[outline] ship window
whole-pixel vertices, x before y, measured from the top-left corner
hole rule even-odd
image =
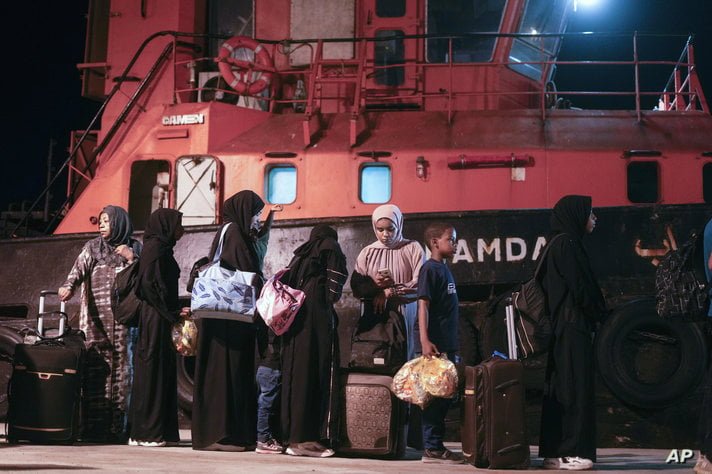
[[[629,201],[633,203],[656,203],[659,199],[659,170],[658,163],[654,161],[636,161],[628,164],[627,171],[627,193]]]
[[[267,170],[265,188],[265,195],[269,203],[276,204],[289,204],[294,202],[296,198],[297,175],[295,166],[287,164],[271,165]]]
[[[440,0],[428,0],[427,5],[427,33],[434,35],[459,35],[471,33],[498,33],[506,1],[502,0],[474,0],[466,2],[444,2]],[[470,37],[452,39],[453,63],[485,62],[489,61],[492,55],[496,39],[495,37]],[[427,60],[432,63],[449,63],[449,39],[432,38],[427,40]]]
[[[543,71],[549,75],[550,68],[543,69],[542,61],[552,60],[558,54],[561,38],[557,36],[540,37],[533,36],[524,38],[518,38],[514,40],[510,54],[509,61],[515,63],[524,63],[535,62],[539,64],[511,64],[510,68],[534,80],[541,81]],[[570,0],[529,0],[517,32],[521,34],[556,33],[562,32],[565,27],[565,16]]]
[[[361,201],[368,204],[383,203],[388,202],[391,197],[391,169],[387,164],[377,163],[370,163],[362,165],[360,176],[359,196]]]
[[[406,7],[406,0],[376,0],[376,15],[382,18],[388,18],[401,17],[405,15]]]
[[[404,63],[404,43],[402,38],[392,38],[375,42],[375,63],[376,67],[380,66],[385,68],[376,69],[375,74],[375,82],[380,85],[384,85],[393,87],[401,85],[404,81],[405,70],[403,66],[393,66]],[[376,38],[397,36],[405,33],[399,30],[381,30],[376,33]]]
[[[703,167],[703,196],[704,202],[708,204],[712,204],[712,162],[706,163]]]

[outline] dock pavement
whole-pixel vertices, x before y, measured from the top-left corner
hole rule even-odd
[[[0,471],[21,473],[34,472],[46,473],[80,471],[125,473],[133,472],[250,473],[333,473],[337,474],[366,473],[472,473],[476,472],[499,473],[525,472],[529,473],[556,472],[541,469],[542,459],[537,456],[537,447],[532,447],[532,467],[526,471],[478,469],[469,464],[455,465],[427,464],[421,462],[421,452],[410,448],[402,460],[389,460],[347,457],[314,458],[246,452],[240,453],[197,451],[190,449],[190,430],[181,430],[181,441],[178,446],[155,448],[114,445],[77,444],[65,446],[52,445],[8,444],[3,437],[0,443]],[[698,451],[687,451],[683,457],[683,448],[678,448],[672,457],[685,462],[666,462],[672,449],[598,448],[598,460],[593,470],[609,473],[622,472],[639,472],[690,473],[699,455]],[[461,451],[460,443],[445,443],[450,450]]]

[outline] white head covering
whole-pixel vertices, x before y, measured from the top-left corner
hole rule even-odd
[[[389,220],[393,223],[395,230],[389,245],[384,244],[378,240],[372,245],[377,248],[378,248],[380,244],[380,248],[392,248],[396,247],[404,240],[402,236],[403,222],[403,217],[401,211],[397,206],[390,204],[384,204],[375,209],[372,215],[372,226],[377,238],[376,225],[377,221],[384,218]]]

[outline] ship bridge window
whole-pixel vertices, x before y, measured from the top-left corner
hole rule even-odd
[[[384,85],[392,87],[401,85],[404,81],[405,71],[403,66],[396,66],[404,63],[404,43],[402,38],[393,37],[405,34],[400,30],[381,30],[376,33],[376,38],[389,38],[375,42],[375,65],[382,68],[376,69],[375,74],[375,82],[380,85]]]
[[[218,163],[216,159],[209,156],[193,155],[181,157],[176,161],[175,184],[175,209],[183,213],[183,225],[207,225],[215,223],[219,190],[218,185]]]
[[[703,167],[703,196],[704,202],[708,204],[712,204],[712,162],[708,162]]]
[[[428,0],[427,5],[427,33],[431,35],[464,35],[474,33],[498,33],[506,1],[502,0],[474,0],[466,2],[457,2],[437,0]],[[483,62],[489,61],[492,55],[496,39],[495,37],[462,37],[452,39],[453,62],[458,63]],[[445,38],[429,38],[427,42],[427,58],[429,63],[449,63],[449,40]]]
[[[635,203],[655,203],[659,201],[659,167],[657,162],[653,161],[636,161],[628,164],[627,169],[627,195],[630,202]]]
[[[382,163],[368,163],[361,166],[360,172],[359,195],[361,202],[369,204],[378,204],[388,202],[391,198],[391,187],[392,179],[390,166]]]
[[[553,60],[558,54],[561,38],[557,36],[531,36],[514,39],[510,53],[509,61],[516,64],[510,64],[510,68],[534,80],[543,81],[542,75],[551,76],[551,69],[543,66],[542,62]],[[565,31],[565,18],[570,0],[529,0],[516,33],[525,34],[558,33]]]
[[[295,166],[288,164],[275,164],[268,167],[266,171],[265,180],[265,195],[269,203],[276,204],[288,204],[292,203],[296,200],[297,180],[297,175]]]
[[[375,10],[376,8],[376,15],[382,18],[392,18],[401,17],[405,15],[406,9],[406,0],[377,0]]]

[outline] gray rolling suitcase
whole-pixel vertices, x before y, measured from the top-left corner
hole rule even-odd
[[[507,302],[507,327],[510,358],[504,358],[496,355],[475,366],[465,367],[465,391],[463,399],[463,407],[461,437],[463,454],[468,462],[479,468],[502,469],[527,469],[530,464],[530,453],[526,436],[525,415],[525,390],[523,382],[523,367],[521,361],[516,360],[517,354],[516,339],[514,332],[513,308],[510,298]]]
[[[348,373],[342,385],[343,394],[341,408],[341,433],[339,445],[336,451],[340,454],[400,458],[404,456],[406,448],[406,432],[407,404],[396,398],[391,391],[392,377],[386,375],[357,373]]]

